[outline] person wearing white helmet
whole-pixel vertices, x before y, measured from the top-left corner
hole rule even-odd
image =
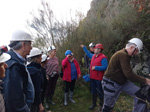
[[[48,52],[48,56],[49,54],[46,66],[46,73],[48,78],[48,82],[46,92],[46,108],[49,108],[49,104],[50,104],[54,105],[55,103],[53,102],[53,98],[55,90],[56,85],[59,75],[59,62],[57,57],[56,56],[56,50],[55,45],[54,47],[53,45],[49,47]]]
[[[84,60],[85,67],[89,69],[90,67],[91,59],[85,54],[83,58]],[[90,52],[90,53],[94,54],[94,50],[95,44],[93,42],[89,44]]]
[[[34,98],[34,89],[32,81],[30,76],[25,65],[26,60],[26,56],[30,53],[30,51],[32,48],[31,43],[33,39],[32,39],[31,35],[23,31],[18,30],[14,32],[11,39],[10,38],[10,43],[9,45],[11,50],[7,52],[7,53],[11,55],[11,59],[6,62],[8,66],[8,67],[6,70],[6,75],[3,80],[4,80],[3,87],[3,91],[5,99],[6,109],[7,112],[29,112],[30,110],[30,106],[33,102]]]
[[[95,44],[93,42],[89,44],[89,47],[92,54],[94,54],[94,50]]]
[[[150,86],[150,80],[141,76],[137,75],[136,74],[132,72],[132,69],[130,65],[130,61],[131,57],[136,55],[141,51],[143,46],[143,42],[138,38],[132,38],[131,41],[130,39],[126,45],[126,47],[121,50],[116,52],[111,58],[107,69],[104,75],[102,83],[103,88],[104,92],[104,103],[103,107],[102,112],[112,112],[114,106],[121,92],[123,92],[132,96],[133,98],[134,96],[134,105],[133,112],[147,112],[146,109],[146,103],[139,99],[137,95],[137,93],[141,89],[132,82],[142,83],[140,84],[146,84]]]
[[[43,76],[44,82],[42,86],[43,91],[42,92],[41,97],[42,103],[43,105],[44,101],[46,90],[47,83],[48,81],[46,75],[46,71],[45,67],[47,63],[47,55],[43,54],[42,55],[41,65],[41,69]]]
[[[44,82],[43,75],[41,69],[42,51],[37,48],[33,47],[31,51],[30,50],[30,54],[27,56],[27,60],[28,60],[30,64],[27,65],[27,68],[30,74],[34,87],[35,92],[35,96],[33,104],[31,106],[31,112],[39,112],[37,111],[43,112],[44,110],[44,108],[42,102],[41,96],[42,90],[42,86]]]
[[[1,112],[5,112],[4,97],[3,99],[2,91],[2,87],[1,86],[3,82],[2,83],[2,78],[5,77],[5,70],[8,66],[5,62],[10,59],[10,55],[5,53],[6,51],[7,53],[7,49],[8,50],[6,46],[0,46],[0,110]]]

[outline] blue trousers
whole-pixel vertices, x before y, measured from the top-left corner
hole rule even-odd
[[[103,99],[104,94],[103,93],[102,85],[100,80],[90,79],[91,83],[91,91],[92,95],[97,95],[98,94],[100,99]]]

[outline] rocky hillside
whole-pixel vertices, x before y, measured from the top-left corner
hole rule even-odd
[[[87,16],[82,23],[82,27],[84,25],[89,25],[94,33],[95,37],[88,37],[91,41],[92,40],[91,38],[96,42],[100,42],[104,45],[105,49],[104,53],[110,58],[114,52],[118,50],[123,48],[128,40],[133,37],[137,37],[143,40],[144,45],[143,50],[143,52],[138,56],[134,58],[133,58],[131,63],[134,71],[140,75],[146,74],[144,75],[146,75],[150,73],[150,26],[149,28],[150,20],[150,14],[143,11],[139,13],[137,8],[133,7],[132,8],[132,4],[129,4],[129,0],[93,0],[91,3],[91,8],[88,12]]]

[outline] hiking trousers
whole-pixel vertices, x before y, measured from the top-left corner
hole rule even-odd
[[[102,85],[100,80],[90,79],[91,89],[92,96],[93,95],[97,95],[98,93],[99,98],[102,99],[103,99],[104,96],[103,93]]]
[[[113,81],[109,79],[104,76],[102,81],[102,85],[104,92],[104,103],[103,107],[102,112],[112,112],[112,110],[121,92],[123,92],[133,97],[134,99],[133,112],[147,112],[145,111],[147,106],[146,103],[137,98],[135,94],[140,88],[133,83],[129,81],[128,80],[125,84],[121,85],[120,85]]]
[[[57,73],[54,77],[49,77],[48,83],[46,89],[46,94],[45,92],[46,96],[54,95],[55,90],[57,81],[59,76]]]

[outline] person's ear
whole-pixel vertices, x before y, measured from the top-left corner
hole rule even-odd
[[[22,42],[22,48],[24,49],[26,45],[26,43],[24,42]]]

